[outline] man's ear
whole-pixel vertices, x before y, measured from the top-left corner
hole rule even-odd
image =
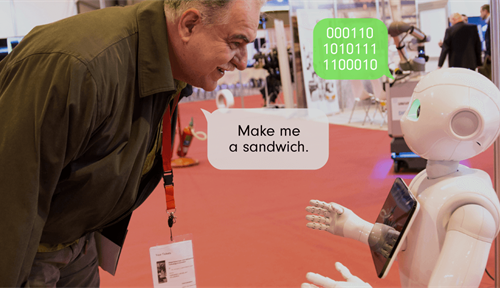
[[[201,14],[199,10],[193,8],[185,11],[181,16],[179,20],[178,28],[179,34],[181,38],[184,42],[187,42],[192,35],[194,29],[197,25],[201,25]]]

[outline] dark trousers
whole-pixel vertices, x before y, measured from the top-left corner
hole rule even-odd
[[[52,252],[37,252],[28,280],[30,287],[99,287],[99,282],[98,257],[94,237],[94,232],[79,239],[78,243],[76,243],[58,251]]]

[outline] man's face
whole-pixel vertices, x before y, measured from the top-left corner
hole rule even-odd
[[[481,9],[480,11],[480,15],[483,20],[485,20],[488,16],[488,11],[484,9]]]
[[[260,10],[260,6],[257,1],[240,0],[236,0],[229,8],[229,21],[225,24],[218,24],[206,26],[199,25],[193,29],[194,33],[186,47],[184,62],[181,64],[188,75],[189,80],[188,83],[212,92],[217,86],[217,81],[224,76],[225,71],[231,71],[235,69],[242,70],[246,68],[247,60],[247,44],[253,42],[256,36],[259,20]]]

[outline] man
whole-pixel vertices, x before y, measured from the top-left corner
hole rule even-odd
[[[488,4],[486,4],[481,6],[480,15],[482,19],[486,22],[487,26],[487,28],[485,32],[485,60],[490,58],[491,54],[490,47],[490,8]]]
[[[484,57],[483,66],[478,68],[478,72],[485,76],[491,80],[491,59],[490,32],[490,14],[489,10],[490,8],[488,4],[486,4],[481,6],[480,13],[481,18],[485,21],[487,26],[484,37],[485,43]]]
[[[468,23],[468,16],[465,14],[461,14],[462,18],[464,23]]]
[[[233,0],[167,0],[142,2],[136,5],[122,8],[109,8],[83,14],[33,29],[0,64],[0,245],[2,252],[0,259],[0,287],[99,287],[96,246],[93,235],[99,232],[121,246],[132,211],[142,203],[157,185],[163,174],[160,147],[162,116],[174,110],[176,95],[189,96],[189,84],[213,91],[225,71],[246,68],[246,45],[256,37],[261,1]]]
[[[440,56],[439,58],[438,67],[441,68],[447,55],[449,54],[449,67],[461,67],[475,70],[481,63],[481,45],[477,27],[474,25],[463,23],[463,17],[458,13],[453,13],[450,19],[452,26],[446,29],[445,35]]]

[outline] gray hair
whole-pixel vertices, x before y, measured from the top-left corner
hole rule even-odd
[[[462,15],[459,13],[453,13],[450,17],[450,19],[449,19],[452,25],[457,24],[455,23],[462,22],[464,20]]]
[[[229,15],[228,13],[230,6],[234,0],[164,0],[164,8],[166,17],[168,21],[173,22],[184,13],[183,12],[189,9],[194,8],[200,11],[202,15],[202,23],[205,25],[209,25],[217,23],[227,23]],[[244,0],[247,1],[256,1],[261,6],[268,0]]]

